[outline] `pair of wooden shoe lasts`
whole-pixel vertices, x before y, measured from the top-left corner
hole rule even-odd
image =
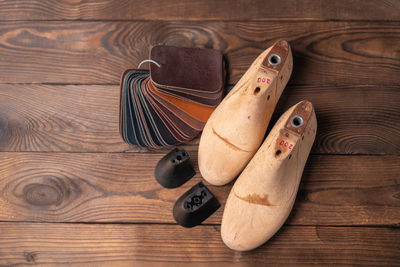
[[[312,104],[307,101],[302,101],[293,106],[282,115],[260,147],[269,122],[277,102],[289,79],[292,69],[292,54],[287,41],[280,40],[257,57],[249,69],[211,115],[204,128],[199,145],[199,165],[200,171],[205,180],[214,185],[223,185],[229,183],[240,174],[232,188],[225,206],[221,228],[221,235],[224,242],[231,249],[241,251],[251,250],[263,244],[275,234],[287,218],[292,208],[294,203],[303,169],[315,138],[317,124],[314,110]]]

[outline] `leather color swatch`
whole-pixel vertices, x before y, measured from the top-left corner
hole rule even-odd
[[[189,141],[197,136],[203,128],[210,115],[223,98],[224,71],[221,53],[212,49],[184,48],[165,46],[157,46],[152,49],[151,54],[152,59],[159,63],[160,67],[153,64],[150,71],[141,69],[137,70],[133,69],[125,71],[122,76],[121,85],[120,132],[125,142],[142,147],[161,147],[174,145]]]

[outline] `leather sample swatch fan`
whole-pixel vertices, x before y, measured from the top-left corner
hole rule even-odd
[[[187,48],[168,46],[156,46],[152,48],[150,58],[154,63],[150,65],[150,70],[136,69],[131,69],[124,72],[121,79],[120,128],[121,134],[125,142],[142,147],[160,147],[169,146],[189,141],[198,135],[202,130],[210,115],[223,98],[224,78],[224,70],[222,54],[214,49]]]

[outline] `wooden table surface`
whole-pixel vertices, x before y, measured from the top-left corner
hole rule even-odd
[[[3,0],[0,7],[0,265],[52,265],[57,263],[67,265],[140,266],[147,264],[166,266],[205,265],[209,266],[238,264],[242,266],[259,266],[264,264],[327,265],[400,265],[400,0],[375,0],[233,1],[223,0],[206,2],[193,0],[143,1]],[[268,243],[251,252],[234,252],[225,247],[220,238],[222,207],[202,225],[191,229],[186,229],[176,225],[172,216],[172,204],[186,190],[202,179],[196,165],[197,175],[182,187],[170,190],[164,189],[154,180],[153,170],[156,163],[170,149],[154,150],[142,149],[125,144],[119,134],[119,78],[124,69],[135,68],[140,61],[147,58],[151,45],[159,44],[214,48],[223,52],[228,62],[228,89],[234,85],[258,54],[279,38],[287,39],[292,47],[294,59],[293,75],[278,104],[272,123],[287,108],[305,98],[315,105],[319,125],[315,144],[305,169],[294,209],[286,223]],[[223,205],[232,186],[210,187]],[[196,163],[198,143],[197,139],[183,146]]]

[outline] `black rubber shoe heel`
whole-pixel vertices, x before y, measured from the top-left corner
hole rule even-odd
[[[170,152],[161,159],[156,166],[155,171],[155,177],[159,184],[167,188],[175,188],[180,186],[186,182],[196,174],[189,160],[190,158],[188,154],[184,149],[181,150],[177,148]]]
[[[178,224],[184,227],[193,227],[200,224],[210,216],[220,207],[220,204],[217,200],[203,183],[199,182],[180,197],[176,202],[173,209],[173,215],[175,219]]]

